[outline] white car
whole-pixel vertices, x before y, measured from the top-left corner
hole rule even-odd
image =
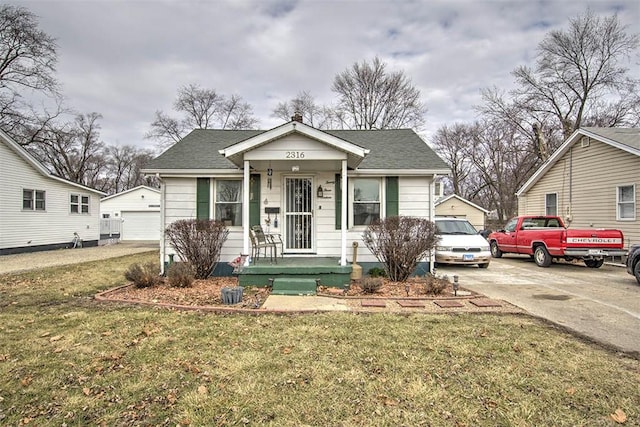
[[[439,235],[439,240],[436,247],[436,263],[441,264],[476,264],[481,268],[487,268],[490,262],[491,254],[488,241],[478,233],[478,232],[466,219],[442,217],[434,219]]]

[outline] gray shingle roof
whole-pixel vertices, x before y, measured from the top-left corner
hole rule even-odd
[[[395,129],[393,130],[331,130],[325,132],[371,151],[357,168],[361,169],[410,169],[448,170],[449,166],[411,129]],[[236,166],[217,151],[265,132],[261,130],[225,130],[199,129],[193,131],[180,141],[149,163],[145,169],[155,170],[170,169],[237,169]]]
[[[640,151],[640,128],[614,128],[592,127],[583,127],[584,130],[628,146]]]

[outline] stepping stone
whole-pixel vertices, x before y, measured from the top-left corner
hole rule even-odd
[[[424,302],[423,301],[411,300],[400,300],[396,302],[402,307],[409,308],[424,308],[425,306]]]
[[[382,300],[371,299],[369,300],[362,300],[361,305],[364,307],[386,307],[386,301]]]
[[[469,302],[474,305],[478,307],[500,307],[503,305],[497,301],[488,299],[473,299]]]
[[[438,306],[442,308],[457,308],[464,307],[464,304],[454,300],[438,300],[433,302]]]

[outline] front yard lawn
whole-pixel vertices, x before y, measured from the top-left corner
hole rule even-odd
[[[314,315],[286,316],[218,315],[96,303],[92,298],[96,292],[125,283],[123,273],[130,263],[158,260],[157,252],[0,277],[0,425],[122,425],[192,425],[357,426],[554,425],[640,425],[640,361],[614,354],[526,316],[475,314],[410,315],[333,313]]]

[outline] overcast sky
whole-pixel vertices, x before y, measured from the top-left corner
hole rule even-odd
[[[423,137],[428,140],[442,124],[474,120],[474,106],[480,102],[479,89],[495,85],[506,90],[514,87],[510,72],[518,65],[531,64],[537,44],[550,30],[567,27],[568,19],[584,12],[588,8],[598,15],[618,14],[620,20],[632,33],[640,33],[640,0],[586,1],[560,0],[483,0],[408,1],[366,0],[197,1],[193,0],[84,1],[29,0],[9,3],[24,5],[38,16],[41,29],[57,40],[59,61],[56,71],[68,106],[82,113],[97,112],[103,115],[101,137],[105,143],[153,147],[153,142],[144,139],[157,109],[170,113],[179,86],[194,83],[226,95],[238,94],[252,105],[263,130],[283,123],[270,115],[277,103],[293,98],[300,91],[307,90],[321,103],[332,103],[337,99],[330,89],[334,76],[357,61],[370,60],[377,55],[393,70],[402,70],[420,91],[429,111]],[[636,77],[640,76],[640,59],[636,57],[632,65]]]

